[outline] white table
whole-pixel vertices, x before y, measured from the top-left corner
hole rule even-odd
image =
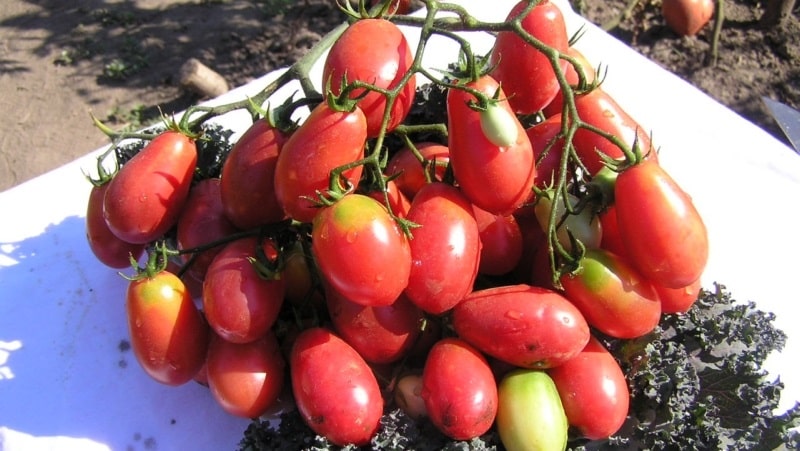
[[[158,385],[142,372],[130,351],[119,347],[128,338],[124,313],[125,280],[95,260],[84,238],[85,204],[91,186],[83,179],[82,170],[93,170],[96,152],[0,194],[0,449],[49,449],[46,437],[56,437],[60,449],[114,449],[233,449],[248,422],[228,415],[218,408],[205,389],[195,383],[176,388]],[[711,256],[702,280],[707,288],[716,280],[726,285],[738,300],[754,300],[761,309],[777,313],[777,325],[790,335],[786,349],[768,360],[768,369],[786,383],[781,405],[784,409],[800,399],[800,376],[791,358],[800,356],[800,335],[792,330],[798,309],[796,258],[800,253],[794,204],[800,191],[800,158],[777,140],[591,25],[577,47],[594,63],[602,62],[610,68],[605,87],[645,128],[650,128],[661,147],[660,162],[693,197],[707,224],[711,239]],[[515,1],[459,0],[483,20],[502,20]],[[455,59],[455,46],[438,40],[426,63],[438,68]],[[236,100],[263,87],[273,73],[220,97],[217,102]],[[248,116],[236,113],[221,118],[221,124],[241,130]],[[472,36],[476,50],[484,53],[492,43],[487,35]],[[575,31],[584,20],[568,11],[569,31]],[[414,29],[407,32],[413,46],[417,41]],[[278,96],[289,95],[297,86],[283,89]],[[85,439],[73,443],[69,438]]]

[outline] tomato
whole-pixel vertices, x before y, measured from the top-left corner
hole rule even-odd
[[[220,179],[210,178],[197,182],[191,190],[177,223],[177,242],[179,249],[189,249],[209,244],[222,239],[237,231],[236,227],[231,223],[225,215],[220,194]],[[183,262],[191,262],[188,272],[199,280],[203,279],[210,263],[222,247],[218,246],[201,252],[195,255],[189,254],[183,254]]]
[[[454,440],[467,440],[481,435],[488,431],[494,421],[498,406],[498,399],[496,383],[490,367],[485,358],[474,348],[464,341],[457,338],[444,338],[435,344],[429,354],[423,370],[421,394],[430,420],[442,433]]]
[[[554,71],[547,57],[512,31],[503,31],[498,33],[495,43],[490,55],[490,63],[496,67],[490,74],[500,82],[509,98],[513,111],[519,114],[532,114],[541,110],[551,102],[559,90],[559,85]],[[569,45],[569,39],[562,13],[556,4],[547,0],[541,0],[521,21],[521,25],[524,30],[543,43],[563,53],[567,52]],[[511,20],[519,16],[528,5],[529,1],[519,1],[509,13],[506,20]],[[562,60],[560,64],[561,71],[566,70],[568,63]]]
[[[393,180],[410,201],[426,182],[425,169],[409,147],[403,147],[390,158],[385,171],[388,176],[396,176]],[[432,142],[423,142],[414,144],[422,158],[435,164],[433,181],[442,181],[445,173],[446,166],[449,161],[449,150],[447,146]]]
[[[279,203],[288,216],[300,222],[311,222],[318,211],[317,205],[310,198],[314,199],[318,191],[324,192],[329,188],[330,172],[337,167],[363,159],[366,136],[366,120],[362,111],[357,107],[351,112],[342,112],[334,110],[325,102],[314,108],[306,120],[292,135],[284,145],[278,157],[275,170],[274,190]],[[343,175],[352,186],[357,186],[364,167],[359,165],[344,172]]]
[[[322,209],[313,221],[312,232],[312,251],[320,271],[320,275],[329,286],[352,302],[369,306],[391,305],[407,286],[411,269],[411,252],[407,237],[382,204],[374,199],[360,194],[349,194],[330,206]]]
[[[504,447],[509,451],[548,450],[566,450],[568,434],[568,425],[566,416],[554,383],[546,372],[537,370],[519,369],[509,372],[501,381],[498,388],[499,408],[497,414],[497,429]]]
[[[131,281],[128,286],[126,296],[126,310],[132,349],[140,365],[149,376],[161,383],[169,385],[181,385],[193,379],[205,362],[209,333],[207,326],[184,284],[178,277],[168,271],[162,271],[154,275]]]
[[[713,0],[663,0],[661,6],[662,14],[667,25],[671,29],[677,34],[683,36],[692,36],[698,33],[711,19],[714,13],[715,5]]]
[[[249,229],[284,219],[285,214],[279,203],[274,190],[274,181],[278,155],[283,145],[288,138],[286,134],[272,126],[267,119],[260,119],[253,123],[232,147],[222,167],[221,180],[221,196],[225,214],[230,221],[240,229]]]
[[[256,257],[256,251],[260,241],[254,236],[229,243],[220,251],[209,266],[203,285],[203,307],[210,326],[220,336],[228,341],[239,343],[251,342],[265,335],[276,321],[285,295],[285,281],[281,278],[268,280],[260,276],[249,259]],[[273,243],[267,242],[262,245],[269,251]]]
[[[551,198],[556,192],[550,191],[545,195],[539,196],[535,206],[535,213],[542,230],[547,230],[550,220],[551,209],[555,209],[555,220],[557,226],[556,235],[559,242],[567,251],[572,249],[570,234],[587,248],[599,248],[602,240],[602,224],[592,211],[591,206],[587,205],[579,212],[575,214],[568,213],[566,205],[568,201],[573,210],[580,202],[573,194],[562,195],[554,205]]]
[[[533,149],[537,170],[537,176],[535,182],[535,186],[540,189],[544,189],[555,186],[557,182],[563,153],[564,143],[563,139],[556,138],[562,127],[560,113],[548,118],[542,122],[530,127],[526,131]]]
[[[651,142],[648,132],[629,115],[612,97],[600,88],[596,88],[590,92],[575,99],[575,105],[579,116],[581,120],[617,137],[628,146],[633,146],[635,140],[641,152],[649,159],[657,160],[657,153]],[[605,166],[598,152],[602,153],[614,159],[624,159],[624,154],[621,149],[607,139],[588,129],[580,128],[575,133],[573,143],[576,153],[592,176]]]
[[[575,357],[557,367],[547,370],[557,389],[570,426],[577,428],[581,435],[591,440],[605,439],[618,431],[627,417],[630,398],[627,381],[624,373],[615,359],[596,338],[592,337],[583,350]]]
[[[479,265],[479,273],[490,275],[501,275],[510,272],[518,263],[522,255],[523,247],[523,239],[518,223],[513,215],[496,215],[474,206],[473,211],[478,227],[481,246]]]
[[[309,263],[307,255],[301,242],[297,241],[284,255],[284,265],[282,273],[282,277],[285,281],[285,299],[296,306],[301,306],[319,291],[314,288],[313,277],[313,268]]]
[[[233,343],[213,334],[209,346],[207,360],[207,371],[208,383],[211,394],[224,410],[230,414],[246,418],[256,418],[264,413],[277,401],[285,382],[284,370],[286,364],[275,336],[270,332],[250,343]]]
[[[408,14],[411,10],[411,0],[388,0],[391,1],[388,11],[391,14]],[[383,2],[385,0],[371,0],[371,5],[374,6],[378,4]]]
[[[618,338],[635,338],[651,332],[659,322],[661,313],[661,306],[653,284],[641,274],[623,258],[602,249],[587,249],[578,269],[574,274],[565,274],[560,279],[566,297],[577,306],[589,324],[607,335]]]
[[[309,328],[300,333],[291,349],[290,368],[293,392],[299,412],[310,428],[337,445],[353,444],[358,446],[367,444],[379,427],[383,408],[383,399],[377,382],[370,368],[359,354],[343,340],[328,330],[321,328]]]
[[[400,218],[405,218],[410,207],[410,201],[406,196],[398,187],[394,180],[390,180],[386,182],[386,188],[385,192],[378,189],[371,189],[366,191],[365,194],[385,205],[387,199],[392,212],[396,216]]]
[[[458,189],[441,182],[435,182],[426,185],[421,189],[412,202],[407,219],[421,226],[412,230],[413,238],[410,242],[412,265],[405,293],[412,302],[424,311],[436,315],[441,314],[452,308],[471,291],[478,271],[481,250],[480,235],[477,223],[472,212],[472,206]]]
[[[661,305],[662,313],[684,313],[688,311],[698,298],[702,287],[699,279],[685,287],[677,288],[667,288],[659,285],[655,285]]]
[[[390,305],[382,306],[365,306],[351,301],[331,290],[327,290],[326,295],[327,306],[336,332],[362,356],[367,362],[381,364],[394,362],[407,355],[420,334],[420,327],[423,317],[422,312],[403,295]]]
[[[627,259],[627,253],[624,242],[626,238],[621,235],[619,231],[615,205],[610,205],[598,216],[602,227],[603,232],[600,247]]]
[[[579,310],[559,293],[543,288],[520,284],[521,285],[493,287],[473,292],[453,309],[453,326],[459,337],[491,356],[520,367],[541,369],[556,366],[572,358],[579,353],[589,339],[589,326]]]
[[[646,277],[656,284],[669,288],[684,288],[699,279],[707,263],[709,247],[707,231],[704,223],[689,196],[662,167],[651,160],[633,166],[619,174],[615,186],[615,204],[620,235],[624,237],[624,243],[631,263]]]
[[[595,69],[582,53],[573,47],[569,47],[566,53],[576,59],[580,66],[583,70],[586,77],[586,83],[593,83],[596,77]],[[550,117],[562,114],[563,110],[563,94],[560,88],[558,92],[553,100],[543,111],[546,117]],[[573,64],[567,64],[564,74],[567,81],[571,86],[577,86],[580,81],[578,73]]]
[[[407,374],[399,379],[395,388],[395,402],[408,416],[414,420],[419,421],[427,417],[427,410],[422,395],[422,377],[418,374]]]
[[[535,162],[530,142],[521,123],[511,113],[507,102],[501,102],[496,106],[504,108],[513,119],[516,127],[516,139],[511,146],[499,146],[491,142],[480,126],[482,113],[474,110],[468,106],[468,102],[476,102],[474,96],[461,89],[450,88],[447,96],[448,132],[450,163],[456,180],[467,198],[478,207],[495,214],[510,214],[532,196],[531,192],[536,174]],[[484,76],[474,82],[467,82],[465,86],[479,91],[491,98],[498,90],[500,99],[506,98],[497,81],[489,76]]]
[[[162,237],[169,229],[175,225],[188,195],[197,161],[197,150],[195,142],[190,138],[176,131],[166,131],[156,137],[122,167],[109,183],[103,203],[103,214],[110,230],[123,241],[139,244],[148,243]]]
[[[323,86],[328,86],[335,95],[341,94],[343,79],[348,83],[358,80],[388,90],[397,88],[413,63],[413,55],[404,35],[395,24],[385,19],[376,18],[358,20],[350,26],[331,47],[323,67]],[[367,136],[376,137],[380,132],[387,101],[384,95],[375,91],[368,91],[358,102],[359,107],[363,110],[367,121]],[[404,120],[411,108],[416,90],[415,75],[403,86],[391,106],[387,131],[392,131]],[[350,97],[355,98],[365,93],[363,89],[353,90]]]
[[[131,266],[131,257],[137,261],[144,252],[145,245],[129,243],[117,237],[109,228],[103,216],[103,204],[106,191],[109,185],[105,183],[98,186],[94,186],[90,192],[87,204],[85,226],[87,242],[93,254],[100,262],[109,267],[121,269]]]

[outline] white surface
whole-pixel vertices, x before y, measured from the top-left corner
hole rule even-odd
[[[59,449],[69,449],[67,438],[79,439],[78,449],[144,449],[233,449],[248,422],[222,413],[203,387],[193,383],[177,388],[159,385],[143,374],[131,352],[118,348],[127,337],[123,300],[126,281],[94,259],[84,239],[85,206],[90,187],[81,171],[94,169],[94,153],[0,194],[0,424],[0,450],[48,449],[53,440],[60,439]],[[594,63],[602,62],[610,67],[605,87],[645,128],[652,129],[655,141],[661,148],[660,162],[692,196],[706,222],[711,238],[711,256],[703,281],[707,288],[716,280],[726,285],[738,300],[753,300],[764,310],[776,312],[778,326],[791,335],[785,350],[768,361],[770,372],[785,381],[782,408],[800,400],[800,379],[790,356],[800,356],[800,335],[793,333],[791,323],[798,313],[798,296],[794,286],[796,256],[800,254],[800,240],[794,239],[797,226],[792,204],[800,191],[800,158],[786,146],[591,25],[577,47]],[[501,21],[515,1],[462,0],[479,18]],[[432,67],[442,67],[455,59],[456,47],[438,38],[425,62]],[[237,100],[260,89],[273,74],[233,91],[217,101]],[[249,122],[246,113],[224,116],[222,124],[242,130]],[[492,42],[487,34],[475,34],[473,38],[476,52],[486,52]],[[567,12],[571,33],[583,20]],[[407,30],[413,46],[417,41],[414,30]],[[297,89],[289,86],[281,92],[283,96]]]

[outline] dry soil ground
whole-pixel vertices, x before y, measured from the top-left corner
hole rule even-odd
[[[201,99],[179,88],[178,69],[186,59],[194,56],[223,75],[230,86],[237,86],[278,67],[291,63],[322,35],[344,19],[331,0],[297,0],[280,12],[273,7],[281,0],[2,0],[0,11],[0,191],[68,162],[107,142],[106,137],[93,126],[89,111],[115,129],[126,127],[137,128],[158,118],[158,106],[166,113],[179,111]],[[709,46],[710,28],[691,38],[680,38],[666,28],[658,12],[659,0],[641,0],[632,13],[611,33],[776,135],[780,134],[760,103],[760,96],[767,96],[800,107],[800,29],[796,12],[783,30],[764,30],[756,25],[762,5],[754,0],[726,0],[727,18],[716,66],[703,64]],[[595,23],[602,24],[623,10],[627,0],[584,0],[584,14]]]

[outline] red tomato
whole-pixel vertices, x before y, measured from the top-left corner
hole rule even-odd
[[[320,275],[330,287],[351,301],[363,305],[372,306],[391,305],[403,291],[408,283],[411,266],[411,253],[407,237],[385,208],[373,198],[358,194],[352,194],[344,197],[331,206],[322,209],[313,221],[312,236],[312,251],[320,271]]]
[[[598,216],[602,227],[602,237],[600,247],[627,259],[627,253],[624,242],[626,238],[621,235],[619,231],[615,205],[610,205]]]
[[[490,58],[490,63],[496,67],[491,73],[502,85],[515,112],[521,114],[532,114],[541,110],[551,102],[559,90],[559,86],[555,73],[547,56],[528,44],[514,32],[504,31],[498,34]],[[563,16],[558,6],[547,0],[541,0],[521,21],[522,28],[535,38],[547,45],[561,52],[568,52],[569,40]],[[508,20],[518,17],[528,5],[529,1],[519,1],[508,14]],[[562,71],[567,69],[568,62],[561,61],[560,66]]]
[[[650,281],[642,276],[637,270],[621,257],[601,249],[587,249],[575,274],[565,274],[560,278],[566,297],[577,306],[589,324],[607,335],[618,338],[635,338],[651,332],[659,322],[661,313],[661,306],[655,289]]]
[[[309,427],[335,444],[341,446],[352,444],[359,446],[367,444],[379,427],[383,408],[383,399],[377,382],[370,368],[359,354],[343,340],[328,330],[321,328],[311,328],[304,331],[298,336],[291,351],[290,364],[292,387],[298,410]]]
[[[337,167],[363,159],[366,136],[366,122],[363,112],[357,107],[351,112],[341,112],[333,110],[329,105],[323,103],[314,109],[306,120],[292,135],[284,145],[277,159],[274,184],[275,194],[284,211],[292,218],[300,222],[311,222],[319,210],[312,200],[318,191],[325,191],[329,188],[330,172]],[[357,186],[362,173],[363,167],[359,165],[342,173],[351,185]]]
[[[389,180],[386,184],[386,192],[375,189],[368,190],[364,193],[385,205],[387,199],[392,212],[396,216],[400,218],[405,218],[410,207],[410,202],[409,200],[398,187],[394,180]]]
[[[471,291],[478,271],[481,248],[478,226],[472,212],[472,206],[456,187],[439,182],[424,185],[412,202],[407,219],[421,226],[412,230],[413,238],[410,243],[411,249],[412,265],[410,275],[405,293],[412,302],[424,311],[436,315],[441,314],[452,308]]]
[[[651,160],[633,166],[619,174],[615,186],[615,203],[619,232],[622,237],[631,263],[646,277],[656,284],[669,288],[684,288],[699,279],[707,263],[709,247],[707,231],[703,221],[691,199],[662,167]]]
[[[216,256],[209,267],[203,285],[203,305],[207,320],[213,330],[225,340],[237,343],[246,343],[256,340],[268,332],[277,319],[285,295],[285,281],[281,278],[266,280],[259,275],[249,259],[255,257],[259,239],[251,237],[229,243]],[[268,242],[262,245],[268,249],[273,244]]]
[[[323,86],[328,86],[335,95],[341,94],[343,78],[348,83],[358,80],[388,90],[397,88],[413,63],[413,55],[404,35],[395,24],[385,19],[361,19],[352,24],[331,47],[323,67]],[[369,91],[358,102],[359,107],[363,110],[367,120],[367,133],[369,137],[375,137],[379,134],[387,104],[386,97],[377,91]],[[403,87],[391,106],[387,131],[392,131],[404,120],[411,108],[416,90],[415,75]],[[353,90],[350,97],[355,98],[365,93],[363,89]]]
[[[275,170],[279,153],[287,138],[285,134],[271,125],[266,119],[260,119],[250,126],[232,148],[223,165],[221,177],[221,196],[225,214],[230,221],[241,229],[249,229],[281,220],[285,215],[276,197],[274,186]]]
[[[497,386],[491,368],[481,353],[464,341],[456,338],[444,338],[435,344],[429,354],[424,367],[422,379],[422,395],[430,421],[444,434],[454,440],[467,440],[481,435],[488,431],[494,421],[498,406]]]
[[[598,340],[592,337],[583,350],[575,357],[554,368],[547,371],[557,388],[570,426],[578,429],[583,436],[591,440],[598,440],[607,438],[618,431],[627,417],[630,397],[627,381],[622,370],[617,362]]]
[[[229,236],[237,230],[224,214],[220,190],[220,179],[210,178],[197,182],[192,188],[179,218],[177,226],[177,241],[179,249],[189,249],[215,242]],[[203,279],[210,263],[223,247],[219,246],[201,252],[192,258],[192,254],[183,254],[183,262],[193,261],[188,272],[199,280]]]
[[[266,412],[277,400],[283,388],[285,379],[285,363],[278,342],[270,331],[255,341],[247,343],[231,343],[216,335],[212,335],[207,355],[207,375],[210,392],[223,409],[230,414],[246,418],[256,418]]]
[[[386,174],[390,176],[398,175],[393,180],[410,201],[426,182],[425,171],[423,165],[409,147],[404,147],[391,157],[386,168]],[[436,165],[434,172],[435,180],[442,181],[449,159],[449,150],[447,146],[432,142],[415,143],[415,145],[421,156]]]
[[[455,177],[461,189],[469,200],[477,206],[487,211],[498,214],[510,214],[530,198],[536,174],[534,157],[530,142],[521,124],[511,112],[507,102],[503,101],[497,105],[513,121],[516,132],[512,145],[503,147],[493,143],[481,127],[481,113],[469,107],[467,103],[477,101],[472,95],[462,90],[451,88],[447,97],[448,131],[450,162]],[[484,76],[475,82],[468,82],[465,86],[480,91],[491,98],[499,90],[500,99],[506,98],[496,80],[489,76]]]
[[[702,287],[699,279],[685,287],[679,288],[668,288],[658,285],[654,285],[661,303],[662,313],[684,313],[688,311],[698,298]]]
[[[117,237],[109,228],[103,216],[103,203],[105,194],[109,184],[105,183],[98,186],[94,186],[90,192],[87,207],[85,228],[87,241],[91,250],[96,258],[105,265],[112,268],[126,268],[131,266],[131,257],[137,260],[141,257],[144,251],[145,245],[128,243]]]
[[[326,295],[327,306],[336,332],[362,356],[367,362],[381,364],[394,362],[407,355],[420,334],[420,327],[423,317],[422,312],[403,295],[390,305],[384,306],[365,306],[351,301],[332,290],[327,290]]]
[[[411,10],[411,0],[390,0],[391,4],[388,11],[391,14],[408,14]],[[371,5],[374,6],[386,0],[371,0]]]
[[[560,168],[564,145],[563,139],[558,139],[553,141],[561,130],[561,114],[557,114],[548,118],[544,121],[526,129],[526,133],[531,143],[534,154],[537,170],[537,174],[535,182],[535,186],[540,189],[545,189],[556,185]]]
[[[595,80],[596,74],[594,68],[581,52],[571,46],[566,53],[576,59],[583,70],[586,77],[586,82],[591,83]],[[563,94],[560,87],[554,99],[543,111],[546,117],[551,117],[563,113]],[[571,86],[576,86],[580,82],[578,73],[572,64],[567,64],[566,69],[564,74],[567,81]]]
[[[526,285],[492,287],[473,292],[454,308],[453,325],[458,336],[487,354],[506,362],[520,367],[538,369],[554,367],[576,356],[589,340],[589,326],[579,310],[559,293],[543,288]]]
[[[126,296],[126,310],[132,349],[139,363],[146,373],[158,382],[169,385],[181,385],[193,379],[205,362],[209,333],[207,326],[184,284],[178,277],[166,270],[149,277],[145,277],[130,282]]]
[[[176,131],[166,131],[155,138],[123,166],[110,182],[104,200],[103,211],[104,217],[111,231],[118,237],[124,241],[137,244],[148,243],[162,237],[177,221],[189,192],[197,160],[197,150],[194,140]]]
[[[683,36],[692,36],[698,33],[710,20],[714,13],[715,5],[713,0],[662,0],[662,14],[667,25],[677,34]]]
[[[523,242],[522,234],[516,220],[513,215],[496,215],[474,206],[473,211],[478,226],[481,245],[479,268],[479,273],[489,275],[501,275],[510,272],[518,263],[522,255],[523,247]]]

